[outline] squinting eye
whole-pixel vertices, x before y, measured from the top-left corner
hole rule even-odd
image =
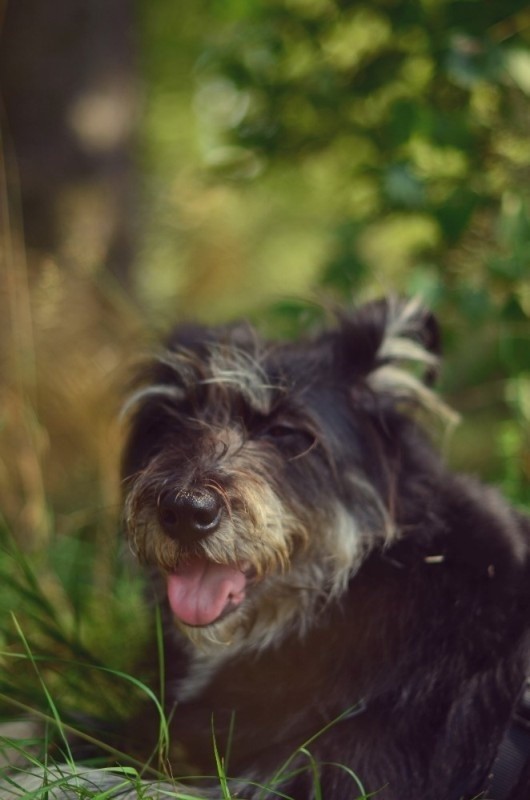
[[[315,439],[314,435],[305,429],[296,427],[289,424],[275,424],[263,429],[260,437],[273,443],[288,456],[290,460],[298,458],[307,453],[312,449],[315,444]]]
[[[275,439],[283,439],[289,437],[293,437],[303,434],[303,432],[293,427],[288,425],[277,424],[269,427],[264,430],[262,436],[269,437]]]

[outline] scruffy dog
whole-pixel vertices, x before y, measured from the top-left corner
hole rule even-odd
[[[190,765],[190,775],[216,775],[216,753],[223,757],[235,797],[342,800],[370,793],[382,800],[530,799],[530,734],[525,731],[528,701],[523,689],[530,669],[530,523],[492,490],[446,469],[421,428],[419,418],[451,413],[430,389],[438,366],[439,335],[435,319],[416,302],[393,299],[369,304],[342,316],[333,329],[294,344],[264,341],[247,324],[215,328],[184,326],[174,332],[165,350],[150,366],[127,403],[130,431],[124,459],[125,523],[132,550],[149,569],[166,614],[166,699],[171,719],[172,752]],[[147,797],[173,798],[183,785],[149,785]],[[224,797],[216,780],[194,782],[199,796]],[[114,779],[92,773],[89,779],[108,787]],[[117,790],[108,797],[137,797]]]

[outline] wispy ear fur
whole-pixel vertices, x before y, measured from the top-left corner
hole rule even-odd
[[[335,354],[342,371],[352,384],[360,380],[373,392],[391,399],[395,402],[413,404],[440,417],[447,423],[454,424],[459,418],[430,388],[435,381],[439,370],[441,347],[439,327],[434,315],[424,307],[418,298],[406,299],[392,297],[364,305],[351,315],[341,317]]]

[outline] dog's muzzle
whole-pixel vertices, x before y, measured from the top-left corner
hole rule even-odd
[[[244,568],[236,564],[220,564],[212,561],[193,546],[216,532],[220,527],[224,512],[224,505],[219,493],[203,487],[176,491],[166,490],[159,495],[157,503],[157,515],[161,529],[166,535],[183,547],[182,555],[172,571],[166,574],[168,602],[174,617],[187,626],[206,626],[218,621],[239,606],[245,598],[247,583],[247,575]]]
[[[197,489],[178,492],[167,491],[160,495],[157,506],[158,519],[163,530],[167,535],[183,544],[191,544],[212,534],[218,529],[223,512],[223,504],[218,494],[207,489]]]

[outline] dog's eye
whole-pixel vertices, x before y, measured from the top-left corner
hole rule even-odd
[[[276,423],[264,428],[259,436],[273,443],[291,458],[298,457],[312,449],[315,442],[315,438],[313,434],[306,430],[287,423]]]
[[[288,424],[275,424],[263,429],[262,436],[266,438],[270,438],[276,440],[281,440],[295,437],[304,433],[303,432]]]

